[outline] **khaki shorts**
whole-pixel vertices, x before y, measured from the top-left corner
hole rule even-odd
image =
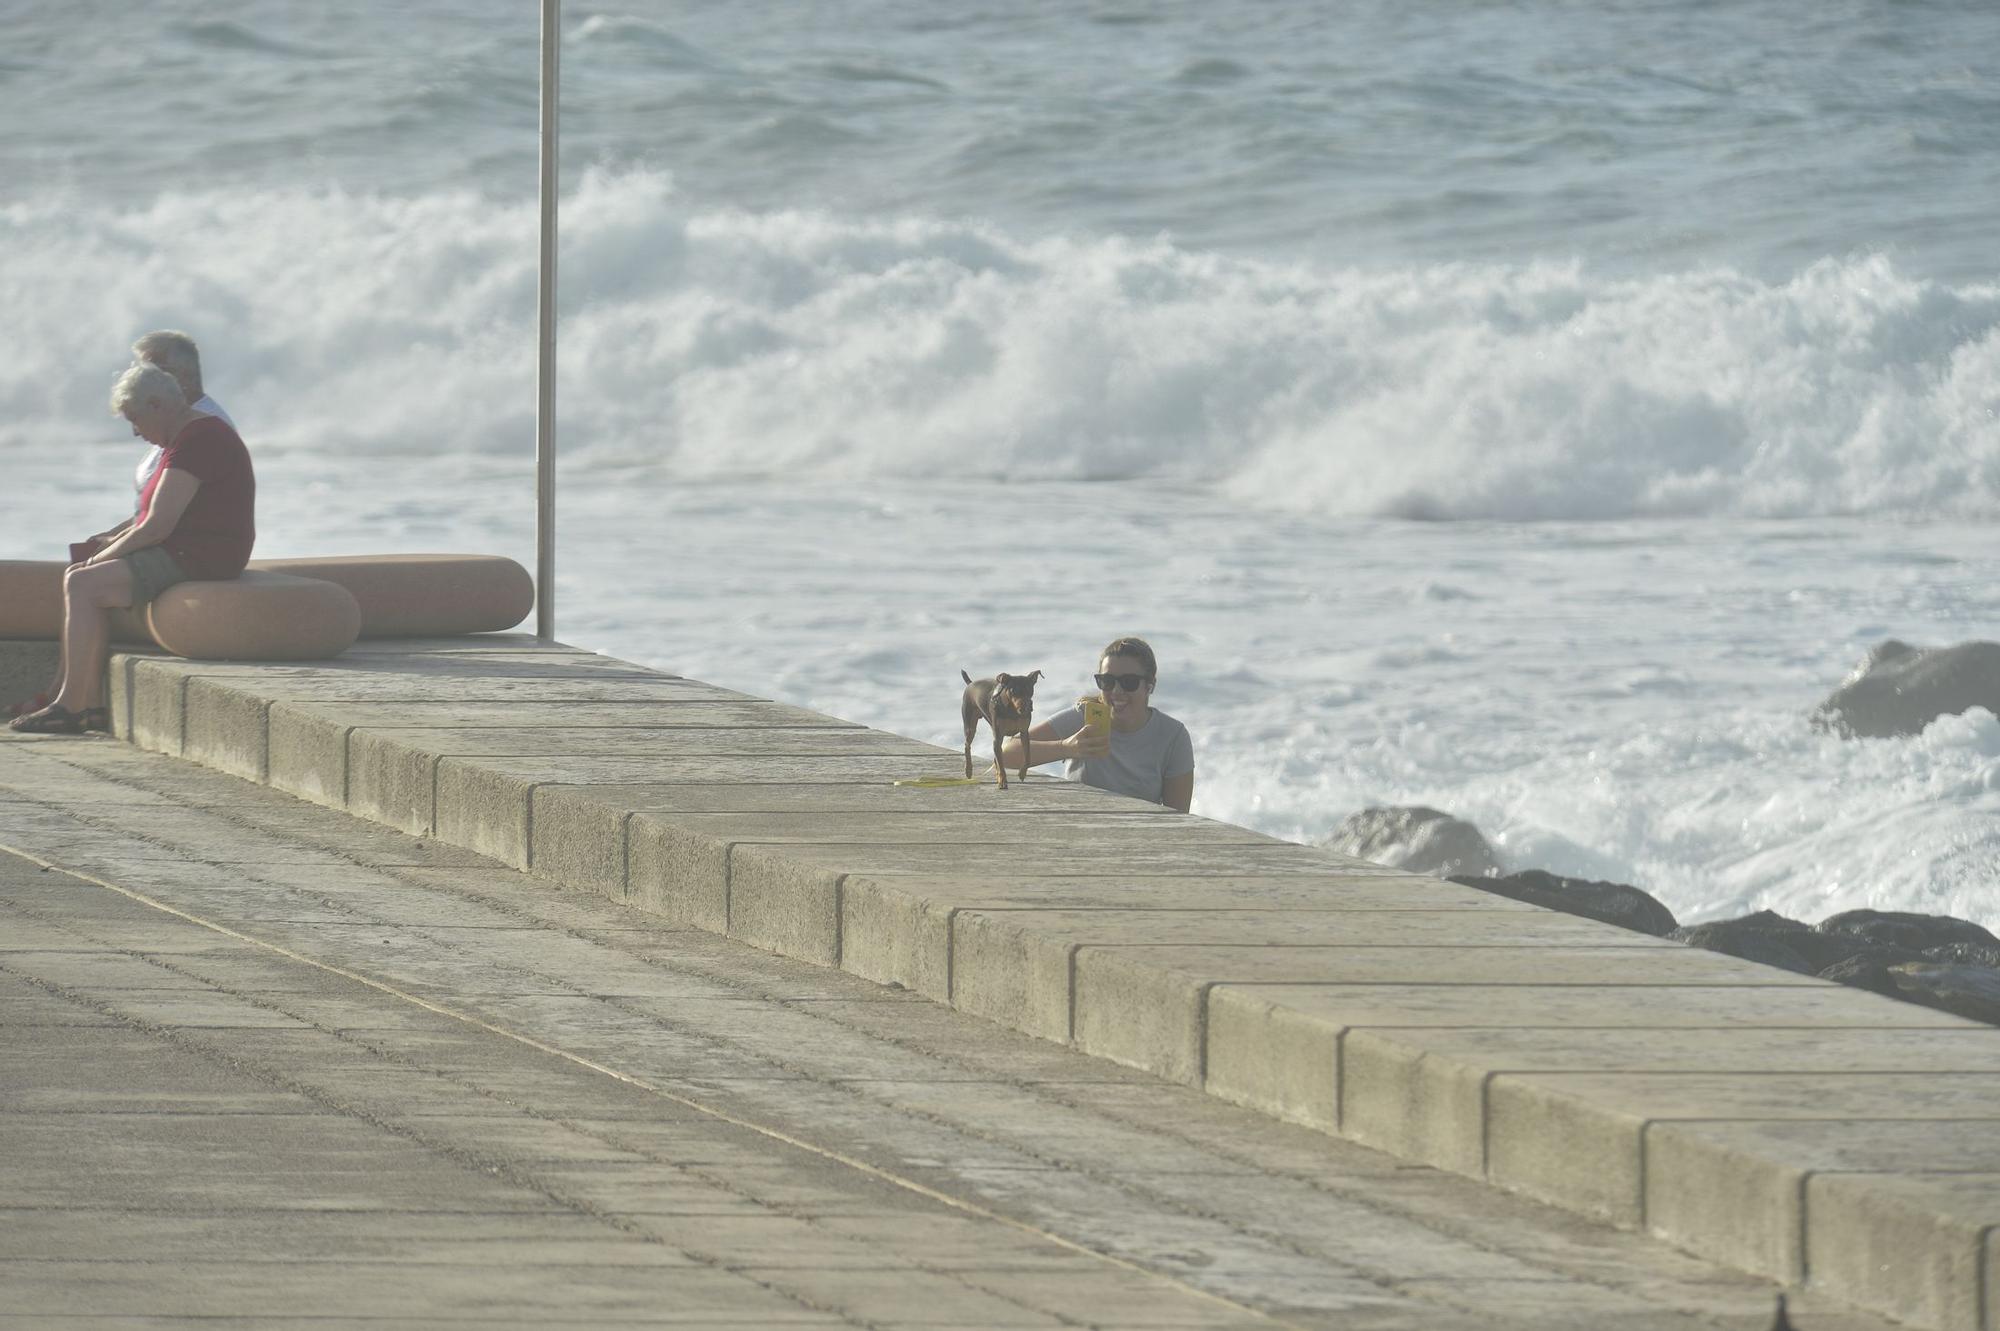
[[[132,609],[142,608],[167,589],[188,579],[176,561],[162,549],[156,546],[141,549],[120,558],[127,564],[132,580]]]

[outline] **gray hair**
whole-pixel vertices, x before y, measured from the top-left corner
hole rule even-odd
[[[196,344],[191,336],[178,330],[156,330],[143,335],[133,345],[132,350],[136,363],[152,363],[172,375],[180,386],[186,402],[191,403],[203,396],[203,390],[199,354]]]
[[[144,361],[125,370],[114,384],[110,398],[111,412],[130,417],[132,409],[164,407],[186,408],[187,400],[180,385],[168,371],[156,364]]]

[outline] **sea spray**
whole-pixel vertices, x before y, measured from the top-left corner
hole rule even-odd
[[[982,224],[915,217],[862,221],[822,213],[689,210],[660,173],[593,173],[565,204],[560,388],[565,457],[573,467],[643,466],[666,478],[761,477],[1154,480],[1222,486],[1239,502],[1331,516],[1525,520],[1654,516],[1995,515],[2000,497],[2000,286],[1950,286],[1904,276],[1885,256],[1825,259],[1775,284],[1719,268],[1619,278],[1574,262],[1361,269],[1227,257],[1116,237],[1019,239]],[[14,374],[0,381],[0,451],[74,434],[100,413],[103,389],[134,332],[163,324],[193,330],[265,449],[517,456],[530,445],[534,209],[455,190],[401,197],[281,188],[247,193],[166,192],[145,206],[105,207],[57,191],[0,208],[10,305],[23,328]]]

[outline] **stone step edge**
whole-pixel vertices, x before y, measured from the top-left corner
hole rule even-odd
[[[1255,985],[1212,984],[1008,926],[1005,921],[798,860],[769,844],[709,843],[728,885],[726,902],[630,892],[633,862],[693,849],[686,836],[665,844],[671,816],[609,811],[625,838],[618,857],[626,882],[556,868],[535,847],[579,839],[550,810],[602,824],[607,807],[583,786],[527,788],[521,832],[476,814],[494,792],[477,759],[431,756],[403,771],[379,771],[357,791],[346,763],[350,731],[316,716],[323,704],[290,707],[257,694],[254,672],[204,676],[201,663],[119,652],[109,662],[114,734],[137,747],[213,768],[385,826],[485,855],[511,867],[798,959],[911,990],[959,1010],[1196,1088],[1244,1107],[1526,1194],[1592,1219],[1644,1230],[1701,1256],[1797,1287],[1810,1273],[1815,1286],[1860,1306],[1939,1331],[2000,1331],[1986,1288],[2000,1276],[2000,1237],[1984,1227],[1868,1186],[1869,1175],[1847,1175],[1832,1189],[1812,1172],[1704,1140],[1699,1123],[1635,1121],[1572,1099],[1539,1096],[1530,1078],[1516,1090],[1514,1130],[1543,1140],[1496,1153],[1490,1124],[1493,1077],[1406,1045],[1405,1056],[1370,1060],[1374,1084],[1355,1090],[1345,1025],[1257,999]],[[1380,1107],[1417,1104],[1443,1080],[1476,1078],[1478,1122],[1443,1121],[1415,1134]],[[968,988],[949,959],[986,948],[1002,959],[978,968],[990,977],[1065,971],[1062,1012],[1011,985]],[[1078,1019],[1077,996],[1097,990],[1144,995],[1151,1020]],[[1612,1144],[1581,1169],[1567,1147],[1580,1136]],[[1908,1251],[1913,1233],[1927,1239],[1902,1262],[1875,1261],[1882,1251]],[[1818,1249],[1847,1255],[1832,1268],[1809,1259]],[[1616,1162],[1610,1183],[1599,1172],[1605,1159]]]

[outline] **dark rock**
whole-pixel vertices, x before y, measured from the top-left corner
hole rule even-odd
[[[1886,912],[1862,909],[1839,913],[1820,922],[1817,928],[1820,933],[1846,935],[1873,943],[1903,947],[1918,951],[1955,944],[2000,947],[2000,939],[1979,925],[1955,917],[1907,912]]]
[[[1816,709],[1816,722],[1849,737],[1882,737],[1916,735],[1937,717],[1982,707],[2000,716],[2000,643],[1977,641],[1931,649],[1918,649],[1891,639],[1876,646],[1862,664]]]
[[[2000,946],[1983,945],[1972,943],[1959,942],[1924,948],[1921,955],[1927,960],[1951,964],[1985,966],[2000,969]]]
[[[1921,959],[1921,954],[1913,955],[1906,949],[1892,948],[1870,948],[1854,954],[1817,972],[1818,977],[1900,999],[1904,996],[1890,967]]]
[[[1902,998],[1984,1023],[2000,1025],[2000,971],[1989,967],[1927,963],[1907,963],[1890,968]]]
[[[1451,875],[1452,881],[1532,904],[1588,918],[1659,937],[1667,937],[1678,925],[1669,908],[1639,888],[1617,883],[1566,878],[1541,870],[1529,870],[1496,878],[1457,874]]]
[[[1695,946],[1809,975],[1840,958],[1833,958],[1816,965],[1796,946],[1814,936],[1811,927],[1769,911],[1760,911],[1738,919],[1677,928],[1667,935],[1671,939]]]
[[[1414,872],[1442,875],[1484,875],[1500,873],[1499,859],[1476,826],[1434,809],[1418,806],[1367,808],[1344,819],[1324,844],[1334,850]]]
[[[1858,933],[1837,930],[1827,932],[1766,910],[1733,920],[1714,922],[1677,930],[1668,936],[1680,941],[1771,964],[1785,965],[1785,961],[1764,955],[1762,950],[1777,946],[1802,960],[1804,973],[1817,974],[1857,956],[1871,956],[1884,964],[1921,960],[1921,951]]]

